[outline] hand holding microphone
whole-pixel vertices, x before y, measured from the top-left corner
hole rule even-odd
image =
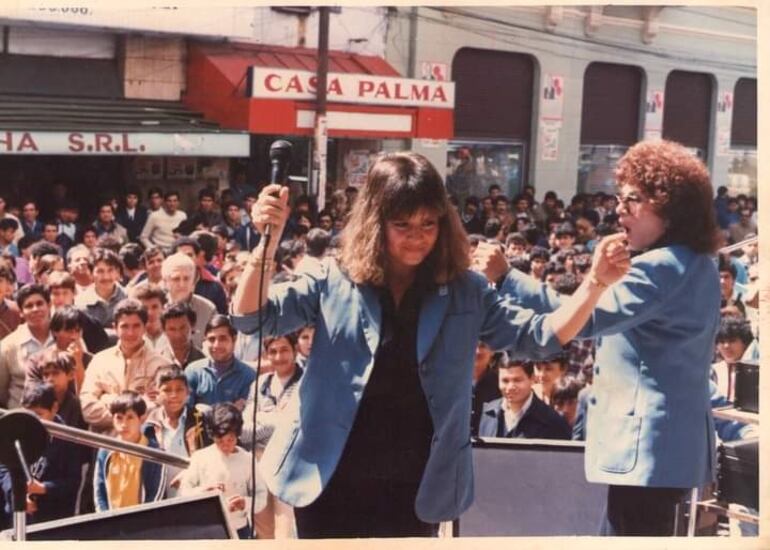
[[[258,232],[268,240],[274,233],[279,239],[288,216],[288,188],[283,186],[287,178],[291,157],[292,145],[286,140],[277,140],[270,147],[269,155],[271,166],[271,172],[270,185],[263,188],[257,202],[252,206],[251,217]]]
[[[289,215],[288,199],[289,195],[289,189],[278,184],[271,184],[264,187],[261,192],[256,203],[252,206],[251,217],[258,232],[262,235],[274,235],[279,239]]]

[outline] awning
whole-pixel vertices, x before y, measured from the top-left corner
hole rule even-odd
[[[200,43],[189,46],[186,104],[228,128],[246,130],[252,133],[286,135],[312,135],[315,116],[315,94],[317,63],[317,51],[313,49],[241,44],[212,44]],[[454,86],[452,82],[403,78],[387,61],[379,57],[330,50],[327,92],[328,134],[333,137],[450,139],[453,135]]]
[[[179,102],[63,97],[0,95],[0,154],[51,155],[123,155],[244,157],[249,155],[249,136],[245,133],[221,129],[219,124],[205,119],[201,113],[192,111]]]

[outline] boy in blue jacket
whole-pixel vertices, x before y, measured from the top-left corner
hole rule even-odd
[[[100,449],[97,454],[94,478],[94,499],[97,512],[111,510],[160,500],[164,494],[166,473],[165,466],[125,453],[104,449]],[[142,432],[142,425],[147,409],[144,399],[135,392],[126,389],[109,405],[117,438],[123,441],[158,448],[158,444],[151,429]]]

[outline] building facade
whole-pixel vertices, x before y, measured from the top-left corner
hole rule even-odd
[[[756,131],[757,111],[756,10],[740,7],[567,6],[524,6],[516,7],[442,8],[400,8],[393,12],[387,59],[404,72],[410,65],[423,72],[433,70],[456,83],[455,133],[447,142],[417,140],[411,145],[445,168],[449,183],[459,168],[473,173],[471,186],[476,193],[494,181],[513,195],[525,184],[535,185],[538,195],[551,189],[568,198],[578,191],[611,191],[612,167],[628,146],[639,140],[663,137],[684,143],[709,165],[715,186],[728,185],[734,193],[756,193]],[[413,49],[405,48],[400,37],[414,36]]]
[[[327,198],[334,190],[361,183],[376,152],[409,148],[427,155],[445,175],[449,190],[459,197],[485,194],[490,183],[498,183],[511,198],[526,185],[534,185],[538,196],[551,189],[566,199],[578,192],[613,191],[612,172],[617,159],[636,141],[661,137],[681,141],[709,165],[715,185],[727,185],[733,193],[756,193],[757,99],[757,10],[740,7],[666,6],[367,7],[348,6],[331,10],[329,45],[333,82],[347,82],[364,97],[330,93]],[[61,180],[120,191],[131,185],[180,189],[187,204],[204,185],[223,190],[237,170],[257,184],[268,175],[267,151],[273,139],[288,138],[296,145],[292,173],[300,177],[298,192],[309,191],[315,93],[307,89],[317,65],[318,11],[308,7],[122,8],[112,6],[79,8],[0,8],[4,39],[0,47],[0,165],[7,186],[25,186],[31,178],[41,190]]]

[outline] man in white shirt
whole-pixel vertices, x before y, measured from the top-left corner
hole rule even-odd
[[[733,402],[735,389],[735,365],[742,360],[753,359],[752,354],[755,350],[751,345],[754,339],[749,322],[742,317],[734,316],[724,316],[720,322],[720,327],[716,336],[717,350],[722,360],[712,364],[711,378],[717,386],[718,392],[725,397],[728,402]]]
[[[31,284],[23,287],[18,291],[17,302],[21,314],[25,322],[0,342],[0,407],[11,409],[19,407],[24,387],[28,362],[30,357],[53,343],[53,338],[50,329],[50,294],[42,285]]]
[[[141,243],[147,248],[154,245],[160,247],[166,251],[169,251],[175,239],[174,235],[174,231],[179,225],[179,224],[187,219],[187,214],[183,211],[179,209],[179,193],[173,190],[165,193],[164,198],[164,204],[162,208],[150,214],[140,236]]]
[[[499,388],[503,397],[484,404],[479,427],[479,436],[492,437],[555,439],[571,439],[572,430],[564,418],[538,398],[533,391],[534,375],[534,365],[528,362],[511,361],[499,367]]]

